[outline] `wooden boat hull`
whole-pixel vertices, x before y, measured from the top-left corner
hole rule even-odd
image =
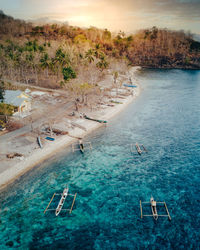
[[[153,217],[156,221],[158,218],[158,216],[156,207],[151,206],[152,210]]]
[[[156,206],[156,202],[154,200],[152,196],[150,200],[150,201],[152,212],[153,217],[156,221],[158,219],[158,215]]]
[[[128,87],[137,88],[137,86],[136,85],[124,84],[123,85],[123,86]]]
[[[140,156],[142,152],[142,151],[137,143],[136,144],[135,146],[137,151]]]
[[[40,136],[38,136],[37,139],[38,145],[41,147],[39,148],[43,148],[43,146],[40,139]]]
[[[81,144],[79,145],[81,153],[84,153],[84,148],[83,144]]]
[[[50,141],[54,141],[56,139],[51,137],[46,137],[45,139]]]
[[[95,121],[101,123],[107,123],[107,121],[95,119],[89,117],[85,115],[84,118],[90,120]]]
[[[55,212],[55,215],[58,216],[61,211],[64,204],[66,198],[68,194],[68,190],[70,189],[66,188],[63,190],[62,196],[59,202]]]

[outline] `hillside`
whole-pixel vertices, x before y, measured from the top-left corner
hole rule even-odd
[[[172,31],[165,29],[160,29],[154,28],[139,31],[135,34],[127,36],[122,32],[116,35],[107,30],[101,30],[94,27],[85,29],[68,25],[48,24],[41,26],[36,26],[30,23],[7,16],[1,10],[0,15],[0,74],[5,78],[38,85],[55,88],[59,88],[63,86],[72,79],[78,79],[79,82],[87,82],[94,85],[103,75],[103,71],[110,66],[113,71],[118,71],[119,67],[114,66],[120,60],[125,60],[128,65],[135,65],[154,68],[179,68],[200,69],[200,43],[194,40],[192,36],[183,32]]]

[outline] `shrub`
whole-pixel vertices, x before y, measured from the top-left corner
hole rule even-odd
[[[14,111],[14,106],[8,104],[2,103],[0,103],[0,115],[12,115]]]
[[[69,66],[70,67],[66,67],[62,69],[63,77],[65,81],[69,81],[68,80],[76,78],[76,72]]]

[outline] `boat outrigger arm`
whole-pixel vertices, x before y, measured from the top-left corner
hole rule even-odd
[[[69,214],[71,214],[75,201],[77,193],[73,194],[69,194],[68,191],[69,193],[69,189],[68,187],[63,190],[63,193],[54,193],[49,203],[44,211],[44,215],[47,211],[48,210],[55,211],[55,215],[58,216],[60,212],[66,210],[64,211],[69,211]],[[61,197],[56,209],[49,209],[49,207],[53,200],[55,195],[61,195]],[[75,197],[74,198],[72,202],[71,207],[70,209],[63,209],[63,206],[65,201],[67,197],[67,196],[71,196]]]
[[[159,216],[160,217],[168,217],[168,218],[171,222],[171,217],[168,210],[166,203],[167,202],[156,202],[152,196],[149,202],[142,202],[140,199],[140,206],[141,216],[141,220],[144,217],[154,216],[152,217],[156,220],[157,220]],[[164,204],[166,211],[167,214],[163,215],[159,215],[157,212],[157,204]],[[152,214],[143,214],[142,204],[150,204],[152,212]]]

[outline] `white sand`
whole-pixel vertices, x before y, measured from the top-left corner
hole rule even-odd
[[[49,143],[42,149],[39,148],[34,150],[28,157],[25,157],[23,161],[18,162],[11,167],[0,173],[0,189],[4,188],[13,181],[17,178],[22,175],[33,167],[42,162],[53,154],[54,154],[59,150],[71,144],[78,140],[66,135],[64,135],[54,141]],[[117,104],[113,107],[105,107],[100,111],[93,113],[95,114],[90,116],[96,118],[103,120],[109,121],[114,116],[120,112],[139,95],[140,91],[140,87],[138,84],[138,87],[134,89],[134,96],[131,95],[120,101],[124,104]],[[84,131],[78,128],[73,129],[70,135],[78,137],[83,137],[103,125],[96,122],[83,119],[78,119],[76,122],[87,128],[87,131]],[[133,68],[129,73],[132,78],[137,68]],[[81,124],[80,121],[81,120]]]

